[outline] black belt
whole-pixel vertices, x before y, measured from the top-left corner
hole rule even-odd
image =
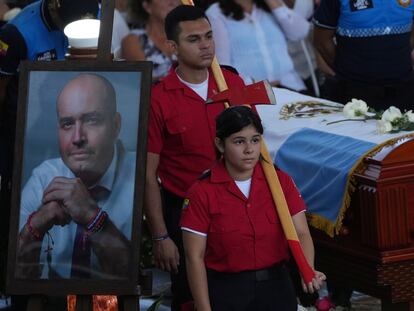
[[[237,272],[232,273],[228,272],[221,272],[210,269],[207,269],[207,274],[209,278],[220,279],[246,280],[255,281],[265,281],[273,279],[280,279],[284,270],[285,270],[285,265],[283,261],[271,267],[263,269]]]

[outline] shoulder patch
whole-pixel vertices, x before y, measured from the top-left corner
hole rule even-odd
[[[35,57],[35,60],[40,61],[46,61],[57,60],[57,53],[56,49],[53,48],[53,49],[38,53]]]
[[[371,0],[351,0],[350,3],[350,8],[352,12],[368,9],[370,9],[374,7],[373,5],[373,1]]]
[[[410,4],[411,6],[412,0],[398,0],[399,5],[403,7],[408,7]]]
[[[190,202],[188,198],[185,198],[183,202],[182,209],[183,210],[187,209],[189,205],[189,201]]]
[[[7,49],[8,51],[9,46],[8,44],[1,40],[0,41],[0,56],[3,56],[7,54]]]
[[[207,170],[205,171],[204,171],[200,177],[199,176],[198,180],[202,180],[207,178],[211,176],[211,170]]]

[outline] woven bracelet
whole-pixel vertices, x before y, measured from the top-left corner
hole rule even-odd
[[[88,223],[86,227],[86,228],[88,231],[92,229],[95,225],[97,221],[98,221],[100,217],[102,212],[103,212],[101,208],[98,208],[96,211],[94,216],[93,217]]]
[[[169,239],[169,235],[167,234],[164,235],[156,237],[153,237],[152,240],[155,241],[162,241],[168,239]]]
[[[94,222],[93,221],[93,226],[89,228],[87,228],[86,233],[89,235],[96,233],[102,230],[106,223],[108,218],[108,214],[104,211],[101,210],[98,214]]]

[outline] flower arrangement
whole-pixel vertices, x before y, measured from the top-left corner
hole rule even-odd
[[[377,121],[377,129],[380,134],[389,133],[387,132],[393,133],[401,131],[414,131],[414,114],[411,110],[407,111],[403,114],[397,107],[392,106],[382,113],[381,119]]]
[[[343,113],[348,119],[327,123],[331,124],[344,121],[365,121],[371,119],[377,119],[377,130],[379,134],[392,133],[396,133],[402,131],[414,131],[414,113],[410,110],[402,113],[400,109],[393,106],[390,106],[386,111],[376,111],[368,106],[364,100],[353,99],[345,105],[343,109]]]
[[[349,118],[365,117],[367,115],[369,108],[365,101],[356,99],[352,99],[351,102],[349,102],[344,106],[343,111],[344,115]]]

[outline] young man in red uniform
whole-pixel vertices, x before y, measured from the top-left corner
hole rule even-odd
[[[206,99],[219,91],[210,68],[215,53],[213,36],[209,21],[199,8],[191,6],[179,6],[169,13],[165,21],[165,29],[169,44],[177,57],[178,65],[172,67],[168,75],[153,87],[149,122],[145,211],[153,238],[153,250],[155,262],[159,268],[171,272],[173,297],[172,310],[178,310],[192,300],[186,279],[181,234],[179,223],[184,196],[189,187],[204,171],[210,167],[215,159],[214,139],[215,135],[215,118],[224,108],[222,103],[205,104]],[[223,73],[229,87],[243,87],[243,82],[239,76],[223,69]]]

